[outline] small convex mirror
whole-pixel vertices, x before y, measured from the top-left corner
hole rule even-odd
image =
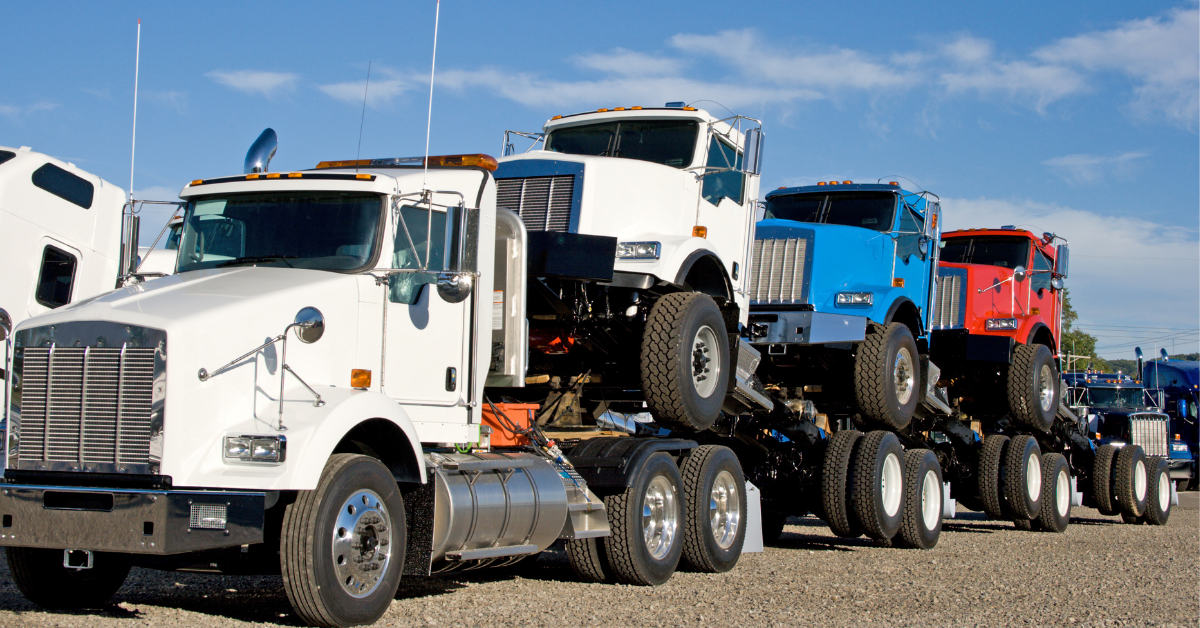
[[[298,339],[306,343],[314,343],[323,336],[325,325],[324,319],[322,313],[317,309],[313,307],[304,307],[297,314],[295,320],[295,332]]]
[[[1057,276],[1052,278],[1050,283],[1053,290],[1062,290],[1064,286],[1063,278]]]
[[[445,272],[438,273],[437,284],[437,292],[444,301],[454,304],[460,303],[468,298],[472,291],[473,276],[469,273],[461,273]]]
[[[1022,265],[1017,265],[1014,269],[1013,277],[1016,282],[1024,282],[1027,276],[1026,270]]]
[[[11,335],[12,329],[12,320],[9,314],[4,309],[0,308],[0,342],[4,341]]]

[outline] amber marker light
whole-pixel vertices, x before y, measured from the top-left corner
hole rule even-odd
[[[692,233],[693,237],[707,238],[707,227],[703,226],[694,226]]]
[[[194,180],[189,184],[192,186],[196,186],[201,185],[205,182],[202,180]]]
[[[846,181],[842,181],[843,184],[851,184],[854,182],[847,180]]]
[[[904,287],[905,283],[905,278],[894,278],[892,282],[893,287]]]
[[[371,370],[363,369],[352,369],[351,374],[351,387],[365,389],[370,387],[372,374]]]

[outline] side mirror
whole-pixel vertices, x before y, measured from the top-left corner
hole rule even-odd
[[[742,171],[747,174],[754,175],[759,175],[761,171],[761,164],[762,150],[764,138],[761,128],[754,128],[747,131],[745,135],[745,143],[743,153],[743,164]]]
[[[323,335],[325,327],[325,322],[322,313],[317,309],[313,307],[305,307],[300,310],[296,316],[294,324],[297,338],[303,342],[310,344],[315,342],[320,339]]]
[[[1188,417],[1187,411],[1188,405],[1186,399],[1177,399],[1177,413],[1179,417]]]
[[[927,255],[929,251],[929,239],[921,239],[918,245],[919,251],[922,256]]]
[[[1027,274],[1026,270],[1023,266],[1019,265],[1014,268],[1014,272],[1013,277],[1016,282],[1023,282],[1027,279]]]
[[[12,320],[10,315],[4,309],[0,308],[0,342],[8,339],[12,332]]]
[[[936,239],[940,238],[940,203],[936,202],[927,202],[926,206],[924,228],[924,235],[930,239]]]
[[[1069,250],[1067,244],[1061,244],[1056,247],[1055,273],[1063,278],[1068,278],[1069,256]]]
[[[472,294],[473,275],[468,273],[460,273],[446,272],[437,274],[437,291],[440,297],[445,301],[452,304],[460,303],[468,298]]]
[[[1056,276],[1051,279],[1050,285],[1051,284],[1052,289],[1061,291],[1064,287],[1064,283],[1062,277]]]

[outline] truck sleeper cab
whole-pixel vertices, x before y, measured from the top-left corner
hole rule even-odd
[[[284,575],[285,590],[299,617],[312,624],[341,626],[371,623],[389,607],[401,576],[512,563],[564,538],[582,574],[644,586],[666,581],[681,561],[712,572],[731,569],[742,551],[748,502],[737,459],[728,449],[676,438],[583,438],[566,454],[535,432],[517,447],[490,448],[482,411],[488,379],[519,389],[524,383],[526,241],[520,218],[495,206],[494,160],[484,154],[322,163],[312,170],[197,179],[186,186],[177,275],[115,291],[22,323],[12,333],[16,381],[8,414],[6,491],[0,498],[9,563],[22,590],[38,605],[53,607],[100,604],[121,586],[130,566]],[[649,516],[631,506],[610,520],[613,505],[656,503]],[[607,548],[620,548],[630,558],[609,571]],[[505,292],[502,308],[487,307],[489,290]],[[722,495],[718,510],[690,495]],[[64,582],[78,590],[71,598],[58,594]]]

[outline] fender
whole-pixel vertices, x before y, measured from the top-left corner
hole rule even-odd
[[[1041,330],[1045,329],[1050,335],[1053,344],[1053,334],[1048,325],[1039,318],[1027,321],[1027,332],[1023,335],[1025,344],[1034,344],[1034,338]],[[1056,347],[1050,346],[1051,351],[1056,353]]]
[[[698,445],[696,441],[682,439],[654,438],[599,437],[588,440],[573,449],[566,457],[586,481],[589,488],[599,494],[613,494],[632,486],[634,473],[652,454],[663,451],[678,453],[695,449]]]
[[[696,263],[702,259],[707,257],[712,259],[721,270],[720,275],[724,285],[725,299],[733,301],[733,289],[731,281],[725,268],[719,256],[714,252],[705,248],[700,248],[691,252],[680,265],[674,281],[676,285],[683,285],[686,278]]]
[[[890,324],[893,320],[893,318],[902,305],[907,303],[915,308],[917,307],[907,296],[900,296],[892,302],[888,309],[884,319],[884,324]],[[920,321],[918,321],[918,331],[924,331],[919,328],[921,327]]]
[[[184,472],[174,475],[175,485],[258,490],[311,490],[316,487],[327,460],[343,437],[358,425],[372,419],[386,420],[395,425],[407,438],[407,443],[380,444],[380,446],[409,447],[416,458],[418,474],[423,483],[425,478],[424,459],[417,432],[403,407],[394,400],[380,393],[340,387],[320,389],[326,405],[317,409],[307,400],[288,401],[284,413],[284,423],[288,430],[279,433],[287,438],[286,461],[280,465],[260,465],[252,463],[226,463],[222,456],[224,436],[237,433],[265,434],[261,420],[250,420],[241,425],[236,424],[215,434],[208,444],[197,444],[197,465],[183,465]]]

